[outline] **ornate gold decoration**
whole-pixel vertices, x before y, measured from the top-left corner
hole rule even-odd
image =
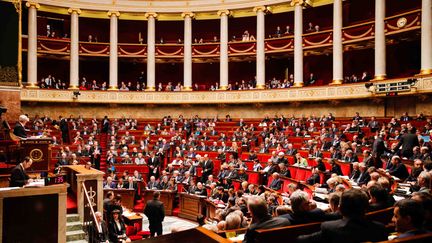
[[[290,5],[293,6],[300,5],[304,7],[311,6],[311,1],[309,0],[291,0]]]
[[[289,43],[281,47],[275,47],[271,45],[267,42],[266,41],[266,46],[271,49],[274,50],[284,50],[286,49],[293,44],[293,40],[291,39]]]
[[[121,16],[120,15],[120,12],[118,11],[108,11],[107,14],[108,17],[112,17],[110,16],[115,15],[117,17]]]
[[[91,51],[85,48],[81,45],[80,44],[81,49],[87,52],[87,53],[94,54],[100,54],[106,52],[108,50],[109,46],[108,46],[103,49],[99,51]]]
[[[201,55],[208,55],[212,54],[218,50],[219,46],[216,46],[214,49],[207,52],[202,52],[198,50],[196,49],[198,48],[193,48],[193,51]]]
[[[31,1],[27,1],[26,5],[28,8],[35,7],[37,9],[41,8],[40,7],[40,4],[36,2]]]
[[[219,10],[217,13],[218,16],[227,15],[225,16],[229,16],[233,13],[231,11],[227,10]]]
[[[400,29],[401,28],[405,27],[407,23],[407,19],[404,17],[402,17],[398,19],[397,21],[397,25]]]
[[[339,85],[343,84],[343,80],[334,80],[329,84],[332,85]]]
[[[181,16],[183,19],[187,16],[191,17],[189,18],[194,18],[195,14],[192,12],[183,12],[181,15]]]
[[[136,52],[129,52],[125,51],[122,47],[121,49],[121,46],[119,46],[119,50],[123,52],[128,55],[138,55],[142,54],[140,53],[145,54],[145,52],[146,48],[144,47],[142,47],[144,48]]]
[[[164,52],[162,51],[157,47],[156,46],[156,51],[161,53],[162,54],[166,56],[174,56],[182,52],[183,51],[183,47],[182,47],[178,50],[171,53]]]
[[[256,87],[256,89],[265,89],[265,84],[257,84]]]
[[[17,13],[18,13],[18,45],[17,62],[18,82],[19,86],[22,87],[22,0],[13,0],[13,3]]]
[[[68,89],[71,90],[77,90],[80,88],[76,85],[70,85]]]
[[[157,19],[158,15],[157,13],[153,12],[147,12],[147,14],[146,12],[144,16],[147,20],[149,17],[152,17],[156,19]]]
[[[12,85],[15,86],[19,83],[17,81],[18,79],[18,74],[17,70],[15,66],[9,66],[1,67],[0,65],[0,83],[8,83],[8,85]]]
[[[385,80],[386,79],[386,75],[384,74],[382,75],[375,75],[374,80],[378,81]]]
[[[432,69],[421,69],[420,74],[421,75],[428,75],[432,74]]]
[[[253,12],[257,13],[259,11],[263,11],[265,13],[267,11],[267,7],[265,6],[257,6],[253,8]]]
[[[374,28],[373,24],[370,29],[368,29],[365,33],[358,35],[351,35],[345,32],[347,31],[344,30],[342,31],[344,36],[345,36],[351,39],[357,39],[362,38],[370,34],[374,29],[373,26]]]
[[[115,86],[109,86],[108,90],[111,91],[118,91],[118,87],[114,85]]]
[[[192,87],[188,86],[184,86],[182,91],[192,91]]]
[[[68,11],[69,14],[71,14],[75,12],[76,13],[79,15],[82,13],[81,9],[77,8],[69,8]]]
[[[307,38],[303,38],[305,43],[306,43],[312,46],[319,45],[321,45],[329,41],[332,36],[331,32],[325,39],[319,42],[312,42],[307,40]]]
[[[153,86],[149,86],[144,90],[147,91],[155,91],[155,87]]]
[[[256,44],[254,43],[252,46],[244,50],[238,50],[231,47],[233,46],[229,45],[229,50],[230,50],[237,53],[245,53],[250,51],[254,49]]]
[[[219,90],[225,90],[229,87],[225,85],[221,86],[220,85]]]
[[[43,156],[44,155],[42,150],[38,149],[32,149],[29,154],[29,156],[34,162],[38,162],[42,160]]]
[[[294,82],[293,88],[294,87],[303,87],[304,85],[304,83],[302,82]]]
[[[52,49],[48,47],[41,43],[40,42],[40,46],[46,50],[52,52],[56,52],[61,53],[66,51],[68,47],[66,45],[64,48],[56,49]]]

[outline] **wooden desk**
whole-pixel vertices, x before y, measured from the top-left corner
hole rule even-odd
[[[216,214],[215,212],[218,208],[219,209],[218,205],[209,199],[205,199],[204,201],[205,211],[206,212],[205,216],[212,219],[214,218]]]
[[[5,191],[0,191],[0,242],[39,242],[54,243],[58,242],[62,243],[66,242],[66,203],[67,187],[63,184],[33,188],[21,188]]]
[[[175,191],[173,191],[159,190],[160,194],[160,201],[163,202],[165,210],[165,215],[171,216],[173,211],[175,197],[177,192]],[[153,193],[157,190],[144,190],[143,195],[143,202],[146,206],[147,201],[153,199]]]
[[[133,189],[104,189],[104,199],[109,191],[111,191],[115,194],[114,195],[120,194],[122,198],[122,205],[128,209],[132,210],[134,206],[135,192],[135,190]]]
[[[80,222],[87,222],[92,221],[89,207],[85,207],[84,192],[82,182],[84,182],[86,188],[89,194],[90,200],[92,200],[92,205],[95,211],[103,212],[103,177],[104,173],[98,170],[92,168],[87,170],[84,165],[68,165],[63,167],[66,177],[67,182],[71,185],[71,189],[76,196],[77,200],[78,213],[80,217]]]
[[[142,223],[143,217],[140,215],[136,213],[132,213],[131,215],[127,215],[127,217],[124,213],[122,216],[124,221],[126,225],[130,226],[134,226],[135,223],[138,223],[139,225],[139,229],[141,232],[142,228]]]
[[[198,215],[202,215],[204,211],[203,209],[205,204],[206,203],[204,203],[207,198],[204,196],[198,196],[193,194],[181,193],[180,194],[180,208],[179,217],[182,217],[191,220],[196,221]]]

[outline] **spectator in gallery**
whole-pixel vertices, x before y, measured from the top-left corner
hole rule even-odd
[[[320,29],[319,25],[316,25],[314,29],[315,29],[315,32],[319,32],[320,30]]]
[[[218,40],[217,36],[214,36],[212,42],[218,42]]]
[[[199,43],[201,44],[204,43],[203,38],[200,38],[198,42]]]
[[[98,85],[96,80],[94,80],[92,81],[91,90],[99,90],[100,88]]]
[[[290,32],[290,27],[288,24],[286,27],[285,34],[290,34],[291,30]]]
[[[141,91],[142,90],[142,86],[141,86],[140,82],[137,82],[134,89],[136,91]]]
[[[131,82],[128,82],[127,87],[129,91],[134,91],[135,90],[135,86],[134,88]]]
[[[250,35],[249,40],[250,41],[255,41],[256,40],[254,36],[255,35]]]
[[[275,34],[275,37],[279,38],[280,36],[281,38],[281,33],[282,35],[280,26],[277,26]]]
[[[183,39],[179,38],[178,37],[177,44],[182,44],[182,40]]]
[[[215,90],[219,90],[219,83],[217,81],[214,86],[215,88]]]
[[[88,35],[88,42],[93,42],[94,40],[93,41],[93,37],[90,33],[90,35]]]
[[[176,92],[181,91],[182,91],[182,86],[180,82],[174,87],[174,91],[178,91]]]
[[[309,86],[310,85],[314,84],[317,80],[316,75],[315,77],[314,73],[310,73],[310,75],[308,81]]]
[[[310,23],[309,21],[308,28],[307,27],[306,32],[314,32],[315,30],[314,26],[311,21]]]
[[[199,86],[196,82],[193,86],[193,91],[199,91],[200,89],[199,90]]]
[[[245,30],[242,36],[242,41],[249,41],[250,39],[250,35],[248,31],[249,30]]]
[[[107,90],[107,85],[106,81],[104,82],[103,82],[100,88],[100,90],[105,91]]]
[[[197,44],[198,43],[198,39],[196,38],[194,38],[194,44]]]
[[[214,86],[215,85],[211,85],[209,89],[209,91],[215,91],[216,90]]]
[[[121,82],[121,87],[120,85],[119,91],[129,91],[128,87],[126,86],[125,82]]]
[[[361,79],[360,77],[360,81],[365,82],[367,82],[371,80],[371,76],[367,73],[369,72],[364,71],[362,74]]]

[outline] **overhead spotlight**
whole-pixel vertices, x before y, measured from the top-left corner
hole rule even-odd
[[[74,91],[73,93],[73,97],[71,98],[75,99],[79,99],[77,98],[82,94],[78,91]]]

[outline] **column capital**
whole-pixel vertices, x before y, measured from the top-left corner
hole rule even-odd
[[[80,15],[82,11],[80,10],[82,9],[76,8],[69,8],[68,11],[69,14],[76,13],[79,15]]]
[[[269,10],[268,7],[264,6],[256,6],[253,8],[253,12],[257,13],[257,12],[261,11],[265,13],[266,12]]]
[[[183,12],[181,15],[182,18],[186,18],[184,17],[189,16],[190,18],[194,18],[195,14],[192,12]]]
[[[145,13],[144,17],[147,19],[150,17],[152,17],[156,19],[158,16],[159,15],[155,12],[149,12]]]
[[[223,15],[229,16],[233,13],[231,11],[224,9],[226,10],[219,10],[217,13],[217,15],[221,17]]]
[[[311,6],[311,1],[309,0],[291,0],[290,5],[293,6],[299,5],[303,7]]]
[[[115,15],[117,17],[121,16],[120,15],[120,12],[118,11],[108,11],[107,14],[108,17],[112,17],[110,16]]]
[[[31,1],[27,1],[29,2],[26,2],[26,6],[29,8],[33,7],[37,9],[41,8],[40,7],[40,4],[36,2]]]

